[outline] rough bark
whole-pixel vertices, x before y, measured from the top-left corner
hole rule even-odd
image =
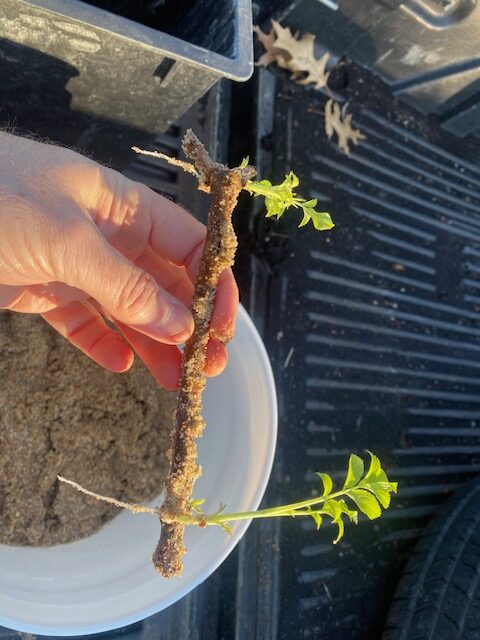
[[[197,451],[195,439],[202,434],[205,424],[201,415],[202,395],[206,383],[203,371],[216,290],[220,275],[225,269],[233,265],[237,242],[231,219],[240,192],[248,179],[255,175],[252,167],[230,169],[225,166],[213,162],[204,148],[192,132],[187,132],[184,141],[184,152],[193,162],[198,173],[200,183],[210,188],[211,198],[206,240],[192,303],[192,310],[195,326],[194,332],[185,346],[177,404],[172,432],[172,445],[169,454],[171,467],[165,486],[166,496],[160,512],[161,536],[152,558],[155,569],[165,577],[180,575],[183,567],[182,560],[186,550],[183,540],[185,526],[175,521],[177,515],[189,513],[189,505],[194,484],[201,473],[201,469],[197,462]]]

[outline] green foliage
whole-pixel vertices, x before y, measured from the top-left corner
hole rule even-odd
[[[324,489],[323,496],[326,496],[330,494],[332,490],[333,486],[333,481],[331,477],[327,474],[319,472],[316,472],[316,474],[322,481]]]
[[[297,195],[294,190],[299,184],[299,179],[292,171],[285,176],[284,181],[278,185],[273,185],[269,180],[253,181],[248,181],[245,187],[246,190],[255,197],[262,196],[265,200],[265,204],[267,211],[266,217],[274,217],[278,219],[283,215],[285,211],[291,207],[296,208],[300,208],[303,212],[303,217],[298,227],[304,227],[310,220],[316,230],[326,230],[331,229],[334,225],[328,212],[319,212],[315,210],[317,203],[316,199],[307,200],[302,197]],[[248,159],[244,159],[239,167],[244,167],[248,163]]]
[[[199,514],[203,514],[203,510],[201,509],[201,505],[203,505],[205,501],[205,499],[199,499],[197,500],[191,500],[189,504],[190,509],[196,513]]]
[[[343,486],[344,489],[347,489],[357,484],[361,479],[364,473],[364,463],[362,459],[358,456],[354,454],[350,454],[349,463],[346,480]]]
[[[201,510],[202,500],[191,501],[192,516],[186,516],[181,521],[186,524],[219,525],[226,531],[231,532],[230,523],[237,520],[273,517],[296,517],[303,516],[312,517],[318,530],[322,525],[326,515],[338,529],[334,544],[344,536],[345,519],[357,524],[360,511],[369,519],[375,519],[381,516],[382,510],[390,505],[391,493],[397,493],[397,482],[390,482],[377,457],[369,451],[370,463],[366,474],[364,462],[360,457],[354,454],[350,455],[346,478],[341,490],[333,492],[333,480],[328,474],[319,472],[315,474],[322,480],[323,492],[319,496],[295,503],[252,512],[223,514],[223,504],[219,511],[211,515],[206,514]]]

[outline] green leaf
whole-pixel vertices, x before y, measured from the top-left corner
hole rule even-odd
[[[363,487],[373,493],[384,508],[388,508],[389,507],[391,499],[390,493],[396,493],[398,486],[396,482],[390,482],[384,470],[382,469],[380,461],[374,454],[369,451],[369,454],[371,459],[369,468],[367,474],[360,484],[361,487]]]
[[[311,218],[311,217],[307,211],[303,210],[303,216],[301,221],[298,226],[300,228],[306,225],[307,225]]]
[[[317,530],[319,530],[322,524],[322,518],[319,512],[317,511],[312,510],[310,514],[309,513],[315,522]]]
[[[388,482],[388,479],[386,475],[381,466],[380,460],[372,452],[368,451],[371,459],[370,461],[370,465],[364,480],[366,483],[375,481],[380,482]]]
[[[346,489],[354,486],[358,484],[362,478],[364,471],[364,463],[362,459],[358,456],[354,454],[350,454],[349,463],[346,479],[342,489]]]
[[[252,183],[251,184],[252,189],[259,186],[262,187],[269,187],[273,189],[277,189],[279,187],[273,187],[272,183],[267,179],[263,179],[265,180],[256,181]],[[263,195],[261,194],[256,194],[259,195]]]
[[[287,186],[287,188],[291,191],[299,185],[299,179],[293,171],[290,171],[285,177],[285,179],[281,186]]]
[[[354,523],[358,523],[358,515],[357,511],[349,509],[345,501],[341,500],[330,499],[323,505],[322,512],[328,515],[332,518],[332,523],[337,525],[338,529],[338,533],[337,537],[334,541],[334,545],[344,536],[344,523],[342,517],[344,514]]]
[[[369,490],[374,494],[381,504],[384,509],[388,508],[390,504],[391,500],[391,492],[396,493],[398,485],[396,482],[373,482],[375,483],[370,483],[365,487]]]
[[[197,499],[195,500],[191,500],[189,504],[191,510],[197,513],[201,514],[205,513],[203,511],[200,507],[205,503],[205,499]]]
[[[316,474],[322,481],[324,489],[323,496],[327,496],[331,493],[333,486],[333,481],[331,477],[327,474],[325,473],[316,472]]]
[[[318,212],[312,207],[307,207],[305,203],[300,202],[299,204],[302,208],[303,212],[303,216],[302,220],[299,225],[299,227],[304,227],[311,219],[314,228],[320,231],[325,230],[329,230],[335,226],[328,212]]]
[[[340,505],[343,513],[348,516],[350,520],[356,524],[358,523],[358,512],[355,510],[350,510],[344,499],[341,499],[337,501]]]
[[[244,188],[255,197],[261,196],[265,198],[265,204],[267,211],[266,217],[275,217],[279,219],[289,207],[297,208],[301,207],[303,211],[303,216],[301,221],[299,227],[305,226],[311,220],[315,229],[320,230],[331,229],[334,225],[328,212],[318,212],[314,209],[317,205],[317,199],[306,200],[295,194],[294,190],[299,184],[299,180],[295,173],[291,171],[285,177],[282,183],[278,185],[272,185],[269,180],[253,181],[249,180]]]
[[[375,496],[366,489],[353,489],[348,492],[348,496],[355,502],[360,510],[370,519],[375,519],[381,516],[381,508]]]
[[[224,522],[220,522],[219,525],[228,535],[232,535],[233,531],[232,527],[226,523]]]
[[[265,200],[265,203],[267,211],[266,217],[276,217],[278,220],[282,216],[285,210],[285,207],[282,202],[276,199],[267,197]]]
[[[338,528],[338,533],[336,539],[333,541],[335,545],[343,537],[344,533],[344,523],[342,519],[342,508],[340,504],[337,500],[332,499],[327,501],[323,506],[322,510],[325,514],[329,515],[332,519],[333,524],[336,524]]]
[[[248,156],[244,158],[243,158],[241,163],[239,167],[240,168],[246,168],[248,166],[249,162],[249,156]]]
[[[390,506],[391,498],[389,489],[385,489],[381,487],[377,484],[373,485],[370,485],[370,489],[372,493],[377,499],[385,510],[387,508]]]

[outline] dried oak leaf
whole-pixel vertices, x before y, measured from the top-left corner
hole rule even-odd
[[[326,87],[329,74],[325,69],[330,55],[326,52],[321,58],[317,59],[314,53],[315,36],[307,33],[300,38],[287,27],[284,27],[274,20],[271,20],[272,26],[270,33],[263,32],[257,25],[253,29],[266,51],[257,62],[257,66],[267,66],[274,62],[280,67],[292,72],[291,79],[302,85],[315,84],[315,88],[320,89]]]
[[[325,133],[330,140],[335,132],[339,141],[337,141],[338,146],[346,155],[350,154],[349,142],[357,145],[359,140],[367,138],[362,132],[353,128],[351,122],[352,118],[352,114],[343,113],[339,104],[330,98],[326,103],[325,108]]]
[[[289,55],[275,48],[276,35],[273,29],[268,33],[263,32],[259,26],[255,25],[253,29],[265,50],[265,51],[255,64],[258,66],[268,66],[269,64],[277,62],[282,68],[285,68],[283,58]]]
[[[277,37],[274,44],[275,49],[286,52],[291,56],[286,60],[285,67],[294,73],[291,79],[295,79],[300,85],[315,84],[315,88],[320,89],[326,87],[329,74],[326,70],[326,66],[330,55],[326,52],[321,58],[317,59],[314,52],[315,35],[309,33],[305,34],[298,40],[298,36],[294,36],[288,27],[284,27],[272,19],[272,27]],[[308,74],[304,77],[299,77],[304,74]]]

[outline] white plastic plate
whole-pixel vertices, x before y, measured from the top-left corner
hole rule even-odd
[[[188,528],[186,536],[187,553],[182,577],[168,580],[158,575],[151,566],[150,557],[158,539],[159,523],[155,517],[123,512],[99,532],[81,541],[49,548],[23,548],[0,545],[0,625],[26,632],[49,635],[76,635],[98,633],[130,624],[162,610],[181,598],[208,577],[224,560],[242,537],[249,523],[245,521],[236,523],[231,537],[218,527]],[[205,395],[204,410],[207,426],[204,437],[199,442],[199,459],[205,471],[195,486],[195,497],[206,497],[205,511],[215,511],[223,501],[229,511],[253,510],[258,507],[270,474],[276,442],[277,411],[274,381],[267,354],[255,327],[244,310],[240,309],[235,337],[229,347],[229,363],[226,371],[218,378],[209,380]]]

